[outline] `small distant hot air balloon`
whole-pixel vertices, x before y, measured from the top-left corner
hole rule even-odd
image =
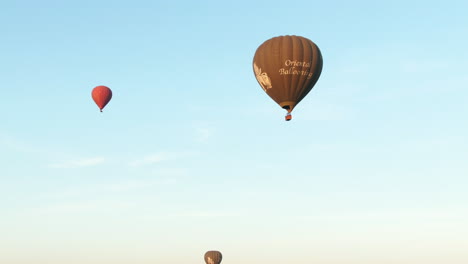
[[[92,91],[92,97],[95,103],[96,103],[102,113],[103,108],[108,104],[112,97],[112,93],[111,89],[106,86],[96,86]]]
[[[204,256],[204,261],[205,259],[206,264],[220,264],[220,263],[222,260],[222,254],[218,251],[207,251]]]
[[[258,82],[264,91],[277,103],[283,108],[287,110],[286,121],[292,120],[291,113],[294,108],[310,91],[316,83],[321,73],[323,64],[321,52],[316,44],[303,36],[287,36],[280,36],[269,39],[259,46],[254,56],[253,63],[253,67],[254,73]]]

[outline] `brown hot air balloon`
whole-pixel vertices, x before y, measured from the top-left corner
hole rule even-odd
[[[222,254],[218,251],[207,251],[204,256],[204,261],[205,259],[206,264],[220,264],[220,263],[222,260]]]
[[[95,103],[96,103],[102,113],[102,109],[108,104],[112,97],[112,93],[111,89],[105,86],[96,86],[92,91],[92,97]]]
[[[253,67],[256,78],[258,82],[263,89],[275,102],[288,111],[286,118],[288,122],[291,118],[291,113],[294,108],[310,91],[317,81],[321,73],[323,64],[321,52],[315,43],[308,39],[300,36],[280,36],[269,39],[259,46],[254,56],[253,63]]]

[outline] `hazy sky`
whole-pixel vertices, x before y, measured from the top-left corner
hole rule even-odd
[[[468,89],[468,21],[466,1],[242,1],[84,1],[33,1],[5,0],[0,3],[0,113],[0,264],[99,264],[202,263],[205,250],[221,250],[224,264],[313,264],[406,264],[468,263]],[[301,35],[314,41],[322,51],[325,66],[317,85],[295,109],[292,122],[284,122],[284,111],[267,96],[255,80],[251,63],[256,49],[264,40],[281,35]],[[114,91],[112,100],[101,114],[91,98],[91,89],[104,84]]]

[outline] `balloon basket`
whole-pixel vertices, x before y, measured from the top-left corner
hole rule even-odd
[[[292,116],[289,112],[285,117],[285,121],[290,121],[292,118]]]

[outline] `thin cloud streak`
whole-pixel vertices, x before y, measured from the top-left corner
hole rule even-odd
[[[191,211],[187,212],[185,211],[182,213],[178,213],[170,215],[171,217],[184,218],[202,218],[200,219],[209,218],[227,218],[243,216],[247,216],[249,215],[245,212],[234,211],[216,210],[209,211],[205,210],[206,211]]]
[[[138,192],[151,189],[152,191],[156,188],[167,188],[167,186],[173,185],[177,183],[177,179],[173,178],[163,178],[161,179],[151,179],[119,181],[117,182],[88,185],[87,185],[70,189],[66,189],[55,192],[48,192],[43,196],[47,198],[60,199],[67,199],[79,197],[92,197],[98,195],[112,195],[116,194],[120,195],[125,193]]]
[[[196,129],[197,139],[198,142],[205,142],[209,140],[209,139],[213,134],[213,130],[205,127],[200,127]]]
[[[161,152],[149,155],[148,155],[142,158],[134,160],[128,163],[129,166],[136,167],[147,165],[155,164],[163,162],[177,159],[182,158],[189,156],[191,156],[195,153],[187,152]]]
[[[103,157],[93,157],[95,158],[90,158],[82,159],[67,161],[60,163],[56,163],[48,165],[49,168],[70,169],[73,168],[78,168],[94,166],[104,163],[107,160]]]
[[[100,212],[98,213],[107,212],[118,211],[123,210],[127,210],[136,207],[134,203],[126,201],[119,201],[97,200],[88,200],[85,201],[64,202],[31,209],[29,212],[35,214],[52,214],[75,213],[87,213]]]
[[[135,167],[151,164],[159,163],[171,159],[172,155],[171,154],[162,152],[163,153],[159,153],[146,156],[140,159],[135,160],[129,163],[130,166]]]

